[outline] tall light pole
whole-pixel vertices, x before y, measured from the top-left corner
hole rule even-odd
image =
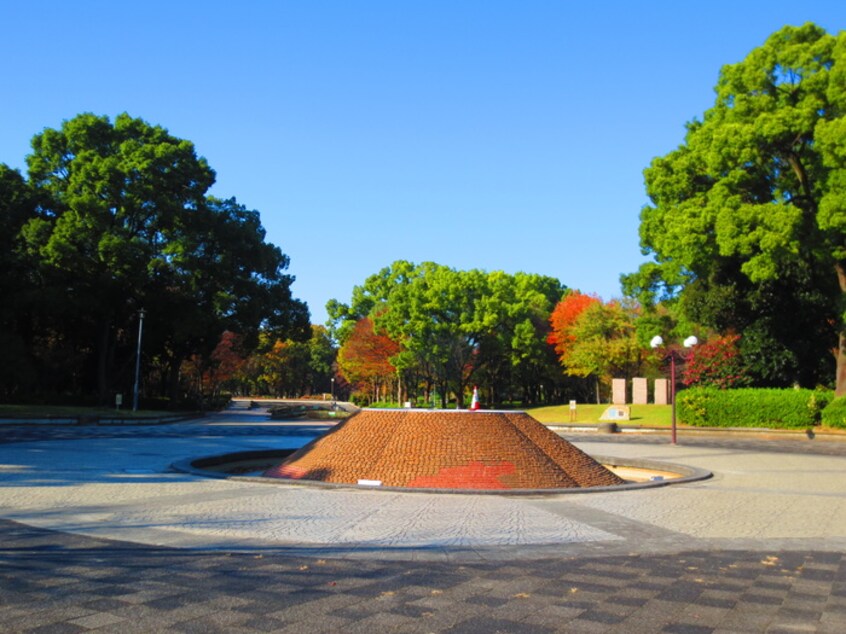
[[[133,412],[137,411],[138,405],[139,380],[140,370],[140,363],[142,339],[144,319],[146,312],[143,308],[139,310],[139,321],[137,345],[136,355],[135,374],[133,397],[133,403],[132,408]]]
[[[333,377],[330,379],[331,383],[331,399],[334,404],[335,398],[334,388],[335,382],[335,378]]]
[[[679,355],[679,359],[682,359],[677,350],[669,348],[667,354],[669,356],[671,367],[670,372],[671,386],[670,390],[671,406],[671,443],[675,445],[677,441],[676,399],[676,356]],[[650,342],[650,346],[654,349],[659,348],[664,345],[664,340],[660,335],[656,335]],[[694,336],[690,336],[684,340],[683,344],[685,348],[690,348],[698,344],[698,339]]]

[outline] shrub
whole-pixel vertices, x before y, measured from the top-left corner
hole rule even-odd
[[[350,402],[359,407],[368,407],[370,403],[370,398],[367,394],[360,392],[353,392],[350,396]]]
[[[680,422],[694,426],[725,427],[753,427],[783,429],[806,428],[820,423],[823,410],[832,398],[832,393],[827,391],[802,389],[762,389],[748,388],[724,390],[711,387],[707,388],[696,387],[684,390],[677,395],[677,411]]]
[[[374,401],[368,405],[369,408],[388,409],[396,409],[401,406],[397,402],[387,401]]]
[[[846,397],[840,397],[833,400],[823,409],[821,419],[822,424],[828,427],[839,428],[846,428]]]
[[[271,420],[283,420],[287,421],[296,420],[329,420],[339,418],[345,418],[349,417],[349,412],[333,409],[330,402],[323,403],[306,404],[283,404],[272,407],[269,411]]]

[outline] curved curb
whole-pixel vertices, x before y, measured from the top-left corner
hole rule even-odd
[[[0,416],[0,426],[101,426],[105,427],[118,426],[126,426],[165,425],[201,419],[209,415],[204,412],[187,412],[177,414],[157,416],[134,417],[135,418],[96,413],[92,414],[86,414],[35,416]]]
[[[647,489],[694,482],[711,478],[713,473],[704,469],[674,463],[637,459],[623,459],[616,457],[593,455],[594,459],[606,466],[651,469],[678,473],[682,477],[645,482],[636,482],[622,485],[578,488],[533,489],[458,489],[367,486],[345,483],[332,483],[310,480],[299,480],[258,476],[233,475],[208,469],[213,466],[236,461],[255,460],[265,458],[284,458],[294,453],[295,449],[237,452],[197,458],[190,458],[170,464],[172,469],[196,476],[273,485],[289,485],[327,489],[344,489],[409,493],[516,496],[543,496],[567,494],[583,494],[617,492]]]

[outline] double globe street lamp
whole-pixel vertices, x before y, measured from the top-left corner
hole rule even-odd
[[[676,358],[680,361],[684,359],[680,352],[673,348],[668,348],[665,354],[665,358],[669,356],[670,362],[670,377],[671,385],[670,389],[671,409],[671,443],[675,445],[677,441],[676,402]],[[651,348],[656,349],[661,348],[664,344],[664,340],[660,335],[656,335],[650,342]],[[689,336],[683,342],[684,348],[691,348],[699,343],[696,336]]]

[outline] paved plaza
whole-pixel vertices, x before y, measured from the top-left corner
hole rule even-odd
[[[189,423],[148,426],[0,426],[0,632],[217,632],[846,632],[846,442],[828,438],[772,439],[680,433],[680,445],[670,446],[666,434],[567,435],[568,439],[592,455],[671,462],[713,471],[714,478],[692,483],[634,491],[520,496],[442,494],[322,488],[292,484],[204,478],[175,471],[170,465],[188,458],[251,450],[297,448],[326,429],[320,425],[270,423],[262,412],[237,410]]]

